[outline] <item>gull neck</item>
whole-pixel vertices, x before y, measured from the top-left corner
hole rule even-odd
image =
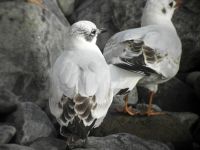
[[[171,19],[165,17],[161,15],[159,15],[155,13],[147,13],[145,11],[142,17],[141,26],[144,27],[142,26],[155,25],[159,25],[164,26],[168,28],[170,28],[174,30],[175,30],[175,28],[171,20]]]

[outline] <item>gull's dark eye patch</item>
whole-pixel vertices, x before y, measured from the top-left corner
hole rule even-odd
[[[169,3],[169,6],[172,7],[173,7],[173,2]]]
[[[164,8],[163,7],[162,11],[165,15],[166,13],[166,9]]]
[[[91,32],[91,35],[95,35],[96,34],[96,30],[94,28]]]

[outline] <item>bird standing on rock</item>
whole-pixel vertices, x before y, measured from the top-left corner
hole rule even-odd
[[[67,143],[70,148],[82,146],[86,143],[87,137],[91,129],[99,126],[102,122],[107,113],[109,107],[110,107],[113,97],[113,93],[111,87],[111,83],[109,67],[106,62],[99,48],[97,47],[96,42],[98,34],[102,32],[101,30],[97,29],[96,25],[89,21],[80,21],[75,23],[70,27],[68,37],[68,47],[57,59],[55,63],[52,68],[50,75],[51,83],[51,87],[49,103],[51,113],[55,116],[60,125],[60,134],[67,137]]]
[[[176,75],[179,69],[180,60],[182,51],[182,47],[180,39],[173,24],[171,20],[175,10],[180,6],[181,0],[147,0],[147,2],[143,12],[142,21],[142,27],[140,28],[126,30],[118,33],[111,37],[107,43],[104,49],[104,55],[109,66],[111,71],[112,87],[114,91],[114,95],[119,94],[125,94],[125,104],[123,112],[128,113],[130,115],[134,115],[139,114],[132,107],[128,107],[128,98],[127,93],[131,90],[137,85],[142,86],[150,90],[151,92],[149,99],[149,104],[146,112],[142,113],[149,116],[163,114],[162,112],[155,112],[152,108],[152,102],[154,94],[158,91],[158,84],[166,82],[172,78]]]

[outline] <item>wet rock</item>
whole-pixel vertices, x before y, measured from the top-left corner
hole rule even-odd
[[[31,144],[30,147],[34,148],[36,150],[66,150],[66,141],[60,140],[61,139],[51,138],[40,138],[38,139]]]
[[[71,15],[74,9],[74,6],[75,0],[58,0],[58,3],[62,11],[65,15],[66,16],[67,16]]]
[[[68,28],[52,11],[45,10],[38,6],[30,3],[19,1],[4,1],[0,3],[0,44],[0,55],[1,59],[0,68],[1,72],[0,77],[0,86],[4,86],[4,88],[12,92],[19,97],[19,101],[31,101],[36,103],[42,107],[45,106],[46,101],[44,101],[48,99],[48,70],[55,60],[65,48],[66,44],[66,35]]]
[[[103,33],[98,36],[97,45],[101,48],[99,49],[103,49],[107,41],[111,36],[112,35],[118,31],[114,26],[112,22],[112,11],[109,0],[86,0],[83,2],[81,2],[70,17],[71,23],[73,23],[79,20],[89,20],[93,22],[97,25],[98,28],[103,28],[107,29],[107,32]]]
[[[14,94],[11,92],[7,90],[2,87],[0,87],[0,114],[6,114],[10,113],[16,109],[18,97]]]
[[[0,150],[33,150],[35,149],[25,146],[23,146],[15,144],[4,144],[0,145]]]
[[[27,144],[41,137],[46,137],[55,135],[55,131],[54,127],[45,113],[36,105],[30,102],[25,102],[20,104],[19,104],[17,109],[10,117],[9,115],[8,121],[12,123],[16,128],[17,129],[16,138],[16,142],[20,144]]]
[[[115,134],[104,137],[89,137],[86,149],[91,150],[97,150],[95,149],[102,150],[108,149],[111,150],[149,150],[170,150],[170,148],[166,145],[162,143],[155,141],[147,141],[130,134],[121,133],[119,134]],[[78,148],[74,150],[83,150],[85,149]]]
[[[10,141],[13,137],[15,135],[16,131],[15,127],[8,125],[0,125],[0,144],[7,144],[9,141],[10,143]]]
[[[158,90],[153,100],[153,104],[157,104],[161,109],[165,111],[180,112],[191,112],[198,113],[199,108],[198,104],[198,100],[193,89],[189,86],[180,80],[176,78],[174,78],[170,80],[169,81],[159,85]],[[138,87],[139,103],[148,103],[149,96],[149,92],[148,90],[144,88]]]
[[[91,135],[98,136],[104,136],[116,133],[129,133],[145,139],[152,140],[156,140],[165,142],[182,143],[182,145],[192,141],[193,140],[190,131],[191,126],[189,127],[187,122],[182,121],[182,117],[176,113],[176,116],[166,113],[166,115],[153,116],[149,117],[143,116],[134,116],[132,117],[128,115],[120,114],[115,112],[111,112],[109,113],[108,113],[101,126],[91,132]],[[190,122],[194,122],[196,121],[196,115],[194,117],[192,115],[191,119],[193,118],[195,119],[194,121],[190,121]],[[188,114],[184,114],[182,115],[186,115]]]

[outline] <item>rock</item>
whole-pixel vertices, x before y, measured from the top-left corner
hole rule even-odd
[[[194,139],[196,143],[200,143],[200,118],[194,127],[193,126],[193,131],[192,131]]]
[[[116,27],[121,31],[124,30],[131,28],[135,28],[140,27],[141,21],[142,11],[146,2],[146,0],[134,0],[136,1],[129,0],[125,0],[121,1],[117,0],[111,0],[111,5],[113,12],[113,22]]]
[[[1,145],[0,146],[0,150],[35,150],[31,148],[26,146],[23,146],[15,144],[3,144]]]
[[[198,104],[198,100],[192,88],[180,80],[176,78],[174,78],[162,84],[160,84],[157,92],[153,100],[153,104],[157,104],[161,109],[165,111],[180,112],[191,112],[198,113],[199,108]],[[148,90],[144,88],[138,87],[139,103],[148,103],[149,90]]]
[[[111,113],[108,113],[102,124],[99,128],[94,129],[91,133],[92,136],[106,136],[111,134],[120,133],[129,133],[148,140],[156,140],[165,142],[182,143],[182,146],[187,143],[192,141],[192,136],[190,132],[190,127],[189,127],[187,122],[185,122],[181,121],[181,116],[176,114],[176,118],[174,115],[169,114],[157,116],[147,117],[135,116],[133,117],[126,115],[114,112],[109,112]],[[197,119],[193,117],[195,120]],[[191,121],[189,122],[193,122],[195,121]]]
[[[9,91],[1,87],[0,88],[0,114],[6,114],[10,113],[16,109],[18,97],[16,97],[16,95]]]
[[[68,16],[72,14],[74,10],[74,8],[75,0],[58,0],[58,3],[62,11],[65,15],[66,16]]]
[[[16,131],[15,127],[8,125],[0,125],[0,145],[3,144],[7,144],[9,141],[10,143],[10,141],[13,137],[15,135]]]
[[[200,91],[199,93],[200,89],[200,71],[197,71],[189,73],[186,79],[186,82],[192,86],[193,87],[198,98],[200,100]],[[198,102],[200,103],[200,101]],[[200,104],[198,105],[200,106]]]
[[[31,144],[30,147],[34,148],[36,150],[66,150],[66,141],[60,140],[61,139],[51,138],[40,138],[38,139]]]
[[[12,123],[15,126],[17,130],[16,137],[16,142],[20,144],[27,144],[41,137],[46,137],[55,135],[55,131],[54,127],[47,116],[38,106],[33,103],[29,102],[26,102],[19,104],[17,109],[10,117],[9,115],[8,121]]]
[[[66,26],[66,27],[70,25],[66,18],[61,10],[59,6],[59,1],[55,0],[43,0],[44,2],[44,3],[48,9],[48,11],[50,11],[55,14],[58,19],[62,22],[62,24]],[[69,1],[71,0],[67,0],[65,1]]]
[[[1,59],[0,68],[1,72],[0,77],[0,86],[3,86],[6,90],[11,91],[18,96],[20,101],[31,101],[36,103],[42,107],[45,106],[46,101],[44,101],[48,99],[49,92],[48,94],[48,71],[50,67],[56,59],[65,48],[66,44],[65,40],[68,27],[64,25],[56,15],[50,11],[46,10],[42,10],[42,8],[30,3],[18,1],[4,1],[0,3],[0,36],[0,55]]]
[[[193,128],[194,124],[196,124],[199,118],[200,117],[196,114],[188,112],[169,112],[167,113],[174,117],[178,119],[176,120],[179,120],[182,124],[186,125],[189,130],[191,130]]]
[[[198,57],[200,54],[200,45],[198,41],[200,41],[200,23],[199,25],[200,19],[200,4],[199,0],[192,0],[188,1],[184,0],[183,6],[178,10],[177,11],[173,19],[173,21],[176,27],[178,33],[181,39],[183,47],[183,52],[181,60],[181,63],[180,72],[187,72],[191,71],[200,70],[200,61]]]
[[[73,13],[70,17],[71,23],[73,23],[79,20],[88,20],[94,22],[97,26],[99,28],[104,28],[108,30],[107,32],[103,33],[98,36],[97,45],[103,50],[104,47],[107,41],[111,36],[112,35],[118,31],[114,26],[112,22],[112,11],[109,0],[86,0],[83,2],[79,3],[78,7],[75,9]]]
[[[104,137],[90,137],[89,136],[87,145],[86,150],[97,150],[95,149],[102,150],[106,150],[104,149],[113,150],[170,150],[168,146],[162,143],[155,141],[147,141],[130,134],[122,133],[118,133],[120,134],[115,134]],[[81,148],[80,148],[74,149],[76,150],[85,150]]]

